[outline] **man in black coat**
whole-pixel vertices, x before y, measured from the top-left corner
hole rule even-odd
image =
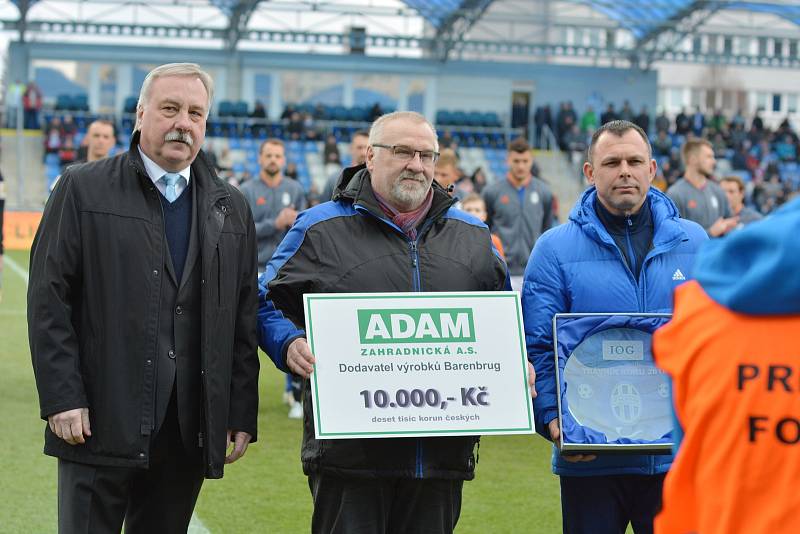
[[[221,478],[224,464],[236,461],[256,437],[258,363],[255,324],[257,302],[255,229],[249,209],[240,192],[218,179],[200,151],[213,92],[211,77],[194,64],[169,64],[150,71],[142,86],[130,151],[66,170],[46,206],[32,249],[28,309],[29,338],[42,418],[47,420],[44,453],[58,458],[59,532],[119,532],[124,520],[127,533],[185,533],[204,478]]]

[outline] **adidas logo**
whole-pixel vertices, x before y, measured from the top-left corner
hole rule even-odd
[[[684,275],[681,271],[680,269],[676,269],[672,276],[672,280],[675,281],[685,281],[686,279]]]

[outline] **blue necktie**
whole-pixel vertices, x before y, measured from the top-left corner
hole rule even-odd
[[[166,185],[164,197],[171,203],[175,201],[178,197],[178,185],[183,185],[184,178],[179,173],[165,173],[161,179]]]

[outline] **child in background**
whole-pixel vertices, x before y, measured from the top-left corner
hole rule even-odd
[[[486,205],[482,197],[476,193],[470,193],[461,200],[460,209],[474,216],[483,222],[485,222],[487,218],[487,212]],[[491,234],[492,243],[497,250],[501,258],[505,259],[503,247],[501,240],[497,235]]]

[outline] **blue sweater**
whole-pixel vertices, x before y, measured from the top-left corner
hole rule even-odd
[[[192,180],[174,202],[170,203],[163,195],[159,195],[163,210],[165,234],[168,244],[178,285],[180,285],[190,240],[192,215]]]

